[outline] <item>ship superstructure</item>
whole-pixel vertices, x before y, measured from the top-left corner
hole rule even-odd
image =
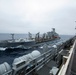
[[[53,40],[57,38],[60,38],[58,34],[55,32],[55,27],[54,29],[53,27],[51,32],[43,33],[42,37],[41,35],[40,37],[40,33],[38,32],[35,37],[35,40],[37,43],[49,41]]]

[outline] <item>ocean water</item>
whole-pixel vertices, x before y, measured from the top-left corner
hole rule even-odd
[[[3,54],[1,51],[0,54],[0,64],[2,64],[4,62],[9,62],[7,63],[12,64],[13,60],[16,58],[26,54],[33,51],[35,49],[29,49],[31,50],[27,50],[23,51],[25,50],[18,51],[14,51],[10,53],[6,53],[4,50]],[[4,40],[11,39],[11,35],[9,34],[4,34],[0,33],[0,40]],[[28,35],[26,34],[15,34],[15,39],[24,38],[28,38]],[[64,40],[70,39],[70,38],[74,36],[72,35],[60,35],[61,39]],[[33,36],[34,36],[34,35],[33,34]]]

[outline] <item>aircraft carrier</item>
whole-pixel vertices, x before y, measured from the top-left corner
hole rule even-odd
[[[55,44],[50,46],[50,44],[44,44],[43,47],[40,48],[43,48],[43,52],[37,51],[39,50],[34,50],[28,54],[15,58],[11,65],[6,62],[5,62],[1,64],[0,65],[0,75],[76,75],[76,68],[75,63],[76,63],[75,59],[76,53],[75,55],[76,51],[76,36],[73,37],[65,41],[63,41],[59,43],[55,43]]]

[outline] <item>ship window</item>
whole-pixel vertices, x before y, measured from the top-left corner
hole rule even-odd
[[[22,62],[16,65],[17,68],[25,64],[25,61]]]

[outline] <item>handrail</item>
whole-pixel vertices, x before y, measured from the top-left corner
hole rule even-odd
[[[29,60],[28,66],[29,64],[29,63],[33,65],[31,67],[30,68],[33,66],[34,66],[30,71],[25,74],[26,75],[27,75],[32,72],[32,71],[36,69],[37,70],[39,70],[41,66],[42,66],[47,63],[48,60],[50,59],[50,60],[54,57],[55,51],[50,49],[50,50],[46,52],[34,59],[30,61]],[[12,71],[13,73],[13,69],[4,74],[2,75],[10,74],[8,75],[13,75]],[[25,64],[24,68],[26,66]]]
[[[42,66],[47,63],[48,60],[50,59],[51,61],[52,57],[53,57],[54,53],[51,54],[51,50],[48,51],[49,51],[43,54],[40,56],[42,60],[39,62],[36,61],[39,57],[32,61],[30,63],[34,61],[36,61],[35,64],[32,65],[35,65],[35,67],[31,70],[28,73],[24,74],[27,75],[30,74],[33,70],[37,70],[37,69],[40,70],[38,68]],[[45,55],[49,54],[48,56]],[[50,53],[50,54],[49,53]],[[43,58],[43,59],[42,58]],[[51,59],[50,58],[51,58]]]
[[[58,75],[66,75],[66,73],[70,63],[70,61],[72,61],[71,57],[72,58],[73,58],[75,49],[76,43],[76,39],[75,41],[72,48],[71,48],[69,53],[70,53],[67,60],[65,64],[62,65],[62,67],[59,72]]]

